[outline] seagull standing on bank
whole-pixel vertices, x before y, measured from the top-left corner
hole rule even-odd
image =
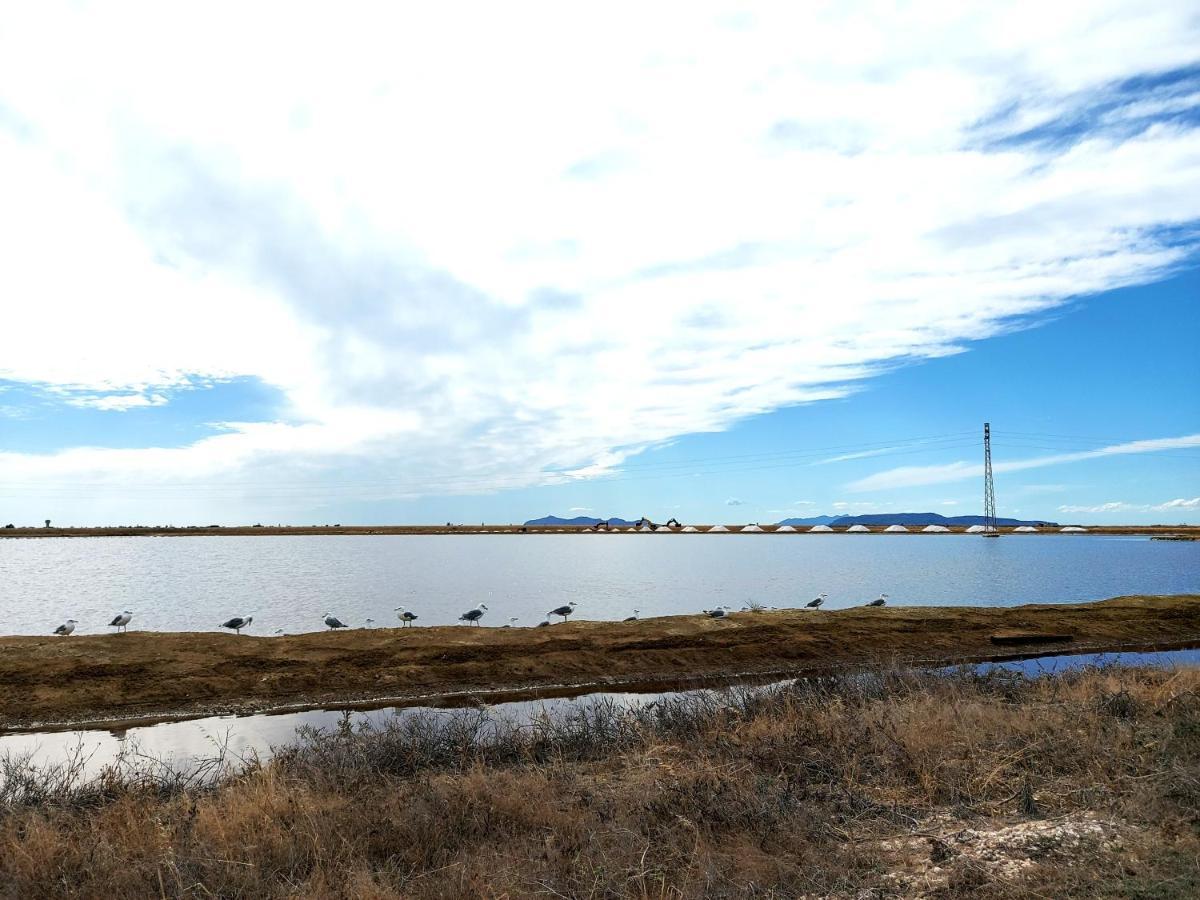
[[[485,604],[481,603],[478,606],[464,613],[459,617],[459,621],[463,621],[477,625],[488,608]]]
[[[403,627],[411,627],[413,622],[419,617],[418,615],[406,610],[404,606],[400,606],[395,608]]]
[[[515,623],[519,620],[519,617],[510,617],[508,622],[509,623],[501,627],[508,628],[513,627]]]
[[[109,623],[110,627],[116,627],[120,631],[127,630],[127,626],[131,620],[133,613],[126,610],[119,614]]]
[[[822,592],[820,595],[806,604],[806,607],[816,609],[820,607],[824,602],[828,595]]]
[[[638,621],[640,610],[634,608],[632,615],[622,620],[624,622],[629,622]]]
[[[339,628],[347,628],[348,626],[330,613],[326,613],[324,617],[324,623],[328,626],[330,630],[335,630]]]
[[[567,605],[561,606],[547,613],[547,617],[554,615],[562,617],[564,623],[566,622],[568,617],[573,613],[577,603],[574,601],[570,601]]]
[[[866,605],[872,607],[882,607],[886,605],[886,602],[889,596],[885,593],[881,593],[879,597]]]
[[[64,623],[57,627],[53,633],[56,635],[69,636],[75,629],[77,622],[73,619],[67,619]]]
[[[241,628],[249,626],[253,620],[252,616],[243,617],[239,616],[230,619],[226,622],[222,623],[220,627],[232,630],[239,634]]]
[[[727,613],[730,608],[727,606],[721,606],[723,607],[718,607],[712,610],[705,610],[704,613],[711,618],[722,618],[726,617]]]

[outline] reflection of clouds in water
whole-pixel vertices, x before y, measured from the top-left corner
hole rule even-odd
[[[271,758],[275,749],[295,742],[298,729],[336,730],[345,720],[354,730],[368,724],[378,725],[419,714],[445,716],[462,715],[464,708],[392,707],[376,710],[316,710],[274,715],[224,716],[107,730],[15,733],[0,736],[0,757],[20,758],[28,756],[34,765],[44,767],[77,761],[85,777],[94,777],[105,767],[116,763],[127,769],[156,768],[161,764],[176,771],[186,771],[198,761],[224,755],[226,762],[236,768],[240,763]],[[568,710],[610,701],[629,708],[651,702],[661,694],[597,693],[575,698],[551,698],[509,702],[483,707],[492,721],[527,724],[543,714],[556,715]]]
[[[548,698],[476,706],[469,703],[462,707],[391,707],[375,710],[316,710],[275,715],[225,716],[110,730],[27,733],[0,736],[0,758],[29,756],[34,764],[43,767],[77,761],[85,778],[95,776],[106,766],[118,762],[127,769],[157,769],[161,764],[176,771],[187,771],[199,761],[223,755],[227,765],[236,768],[255,759],[269,760],[275,749],[295,742],[298,729],[332,731],[347,725],[356,730],[368,725],[381,725],[419,715],[454,716],[484,713],[494,727],[504,723],[526,725],[545,715],[553,716],[610,703],[627,709],[647,706],[660,699],[719,692],[716,688],[685,691],[641,693],[595,693],[574,697]],[[1091,666],[1200,666],[1200,649],[1174,651],[1050,656],[977,666],[981,672],[1000,670],[1019,672],[1031,677]],[[745,690],[768,689],[791,680],[758,687],[741,687]]]

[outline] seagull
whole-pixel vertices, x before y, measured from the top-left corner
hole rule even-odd
[[[478,606],[464,613],[459,617],[459,621],[477,624],[488,608],[485,604],[481,603]]]
[[[127,625],[131,620],[133,613],[127,610],[119,614],[109,623],[110,627],[115,627],[119,630],[127,630]]]
[[[398,617],[402,623],[402,627],[411,627],[413,621],[420,617],[418,615],[406,610],[403,606],[395,607],[395,611],[399,614]]]
[[[889,596],[885,593],[881,593],[878,598],[868,603],[867,606],[874,607],[884,607]]]
[[[365,619],[365,624],[368,628],[372,628],[376,621],[372,618]]]
[[[632,615],[622,620],[624,622],[628,622],[637,621],[639,616],[640,610],[634,608]]]
[[[815,609],[820,607],[824,602],[828,595],[826,593],[822,593],[817,597],[806,604],[806,607]]]
[[[576,605],[577,605],[575,601],[570,601],[567,605],[561,606],[547,613],[547,617],[555,615],[562,617],[564,624],[567,620],[567,617],[573,613]]]
[[[724,606],[722,607],[718,607],[712,610],[708,610],[702,611],[711,618],[721,618],[726,617],[729,606]]]
[[[233,630],[240,635],[240,628],[249,626],[253,620],[252,616],[243,617],[237,616],[221,624],[220,627]]]
[[[547,619],[539,623],[536,627],[540,628],[549,626],[552,623]]]
[[[501,627],[507,628],[511,628],[518,621],[518,617],[510,617],[508,624]]]
[[[324,622],[331,630],[335,630],[339,628],[346,628],[348,626],[340,620],[329,613],[325,613]]]
[[[73,619],[67,619],[66,621],[55,629],[54,634],[66,636],[70,635],[75,629],[77,622]]]

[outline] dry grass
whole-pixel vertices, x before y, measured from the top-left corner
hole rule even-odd
[[[382,728],[303,733],[271,763],[232,773],[216,760],[189,779],[159,771],[115,772],[86,784],[70,768],[39,772],[10,760],[0,795],[0,894],[105,896],[584,897],[1191,897],[1200,890],[1200,673],[1109,668],[1031,680],[1008,674],[875,674],[670,699],[633,711],[606,704],[518,727],[481,711],[411,717]]]

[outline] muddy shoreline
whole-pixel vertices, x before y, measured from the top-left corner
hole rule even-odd
[[[875,665],[934,665],[1005,660],[1058,653],[1178,649],[1200,646],[1200,595],[1119,597],[1097,603],[1008,607],[905,607],[830,611],[788,610],[736,614],[725,620],[681,615],[623,623],[578,621],[541,629],[442,627],[321,632],[282,637],[219,634],[131,632],[119,635],[0,638],[0,729],[102,725],[210,715],[292,711],[327,706],[423,705],[605,690],[657,690],[737,679],[783,677]],[[992,642],[993,635],[1015,631],[1072,637],[1021,649]]]

